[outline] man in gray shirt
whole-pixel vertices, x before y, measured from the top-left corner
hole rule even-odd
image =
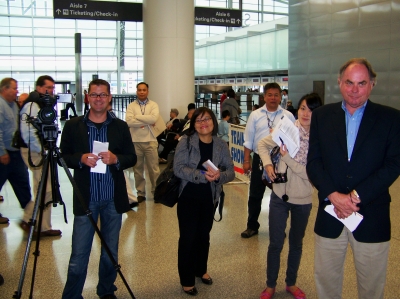
[[[18,88],[17,81],[12,78],[4,78],[0,83],[0,190],[6,181],[9,181],[22,208],[24,209],[31,200],[31,190],[29,182],[29,176],[27,168],[22,159],[19,149],[12,147],[12,140],[15,132],[18,128],[19,110],[18,105],[15,101],[18,93]],[[4,224],[8,223],[9,219],[0,215],[0,224]],[[24,220],[31,215],[25,215]]]

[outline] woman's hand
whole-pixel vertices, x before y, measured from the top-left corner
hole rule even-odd
[[[218,181],[220,177],[220,173],[219,169],[217,170],[212,169],[214,168],[208,167],[207,172],[205,172],[205,177],[209,182]]]
[[[280,149],[280,153],[283,157],[284,156],[288,153],[286,146],[283,144],[281,144]]]
[[[270,165],[265,166],[265,170],[270,180],[273,182],[276,177],[273,165],[272,164],[268,164]]]

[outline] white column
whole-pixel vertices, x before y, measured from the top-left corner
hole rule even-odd
[[[194,44],[194,0],[143,0],[143,33],[144,81],[149,84],[149,98],[159,104],[161,114],[166,122],[169,118],[169,113],[171,108],[177,108],[180,112],[179,117],[183,119],[187,112],[187,104],[194,101]]]

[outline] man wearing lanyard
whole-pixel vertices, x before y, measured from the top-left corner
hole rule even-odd
[[[263,138],[270,134],[280,118],[284,115],[294,122],[295,120],[292,114],[286,110],[282,109],[279,105],[281,101],[281,89],[278,83],[269,83],[264,86],[264,97],[265,105],[250,114],[245,130],[244,137],[244,156],[243,169],[245,174],[251,174],[250,185],[250,189],[248,203],[248,214],[247,229],[241,233],[241,238],[249,238],[257,234],[260,225],[258,219],[261,209],[262,200],[265,190],[265,186],[262,180],[263,167],[260,168],[260,159],[257,147],[259,141]],[[254,151],[252,163],[250,155]]]
[[[129,126],[137,157],[137,163],[134,169],[135,184],[136,186],[139,203],[146,200],[146,192],[145,188],[146,182],[144,176],[144,162],[146,164],[151,184],[151,191],[154,193],[156,182],[160,172],[158,162],[158,143],[156,137],[151,133],[150,126],[155,124],[159,116],[159,108],[157,103],[148,99],[149,88],[148,84],[144,82],[137,83],[137,98],[135,101],[128,105],[126,113],[126,121]]]
[[[312,115],[307,166],[308,176],[318,191],[319,204],[314,231],[315,235],[315,266],[314,273],[318,298],[342,298],[342,289],[344,265],[348,244],[352,247],[353,257],[357,275],[358,298],[383,298],[387,266],[390,235],[390,200],[389,187],[398,178],[400,171],[400,112],[395,109],[371,102],[369,96],[376,83],[376,74],[367,60],[363,58],[355,58],[346,62],[340,69],[338,83],[343,98],[341,102],[326,105],[315,110]],[[350,217],[362,219],[358,226],[349,230],[339,219]],[[327,213],[324,208],[332,203],[337,218]],[[361,216],[354,213],[358,212]]]

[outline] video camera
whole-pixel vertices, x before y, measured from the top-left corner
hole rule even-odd
[[[58,100],[59,96],[51,97],[46,91],[46,94],[40,94],[36,92],[32,92],[26,102],[34,102],[38,104],[40,108],[38,112],[37,117],[31,115],[26,117],[26,121],[34,126],[38,131],[39,135],[43,136],[44,141],[55,140],[59,132],[57,123],[55,122],[57,118],[57,112],[54,108]]]

